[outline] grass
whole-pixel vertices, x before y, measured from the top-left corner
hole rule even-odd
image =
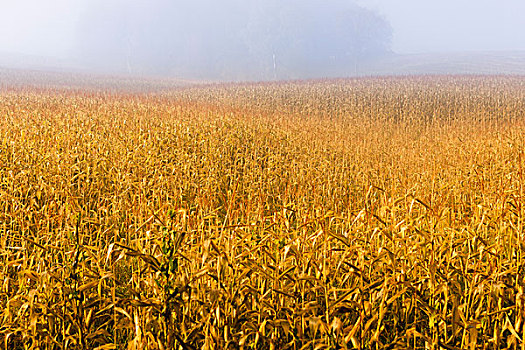
[[[523,348],[525,308],[523,250],[524,81],[522,77],[468,77],[379,78],[350,80],[196,87],[153,93],[113,93],[40,89],[5,88],[0,94],[0,282],[0,340],[6,349],[384,349],[432,349]]]

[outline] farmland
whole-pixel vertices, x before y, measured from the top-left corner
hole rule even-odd
[[[404,349],[523,348],[525,325],[524,215],[525,78],[521,77],[450,76],[446,77],[378,78],[274,83],[191,86],[145,92],[2,86],[0,101],[0,342],[7,349]]]

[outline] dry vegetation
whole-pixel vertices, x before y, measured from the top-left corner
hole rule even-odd
[[[525,317],[524,222],[524,142],[525,80],[520,76],[372,79],[280,84],[237,85],[186,89],[165,94],[113,94],[43,90],[4,89],[0,94],[0,342],[7,349],[382,349],[410,348],[429,349],[522,348]]]

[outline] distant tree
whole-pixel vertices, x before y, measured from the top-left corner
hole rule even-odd
[[[294,78],[324,76],[347,75],[355,74],[360,61],[364,61],[390,52],[391,27],[383,18],[371,11],[358,6],[351,2],[334,0],[330,1],[308,0],[270,0],[254,5],[251,10],[245,37],[253,61],[265,78]]]
[[[340,33],[347,33],[342,37],[343,43],[341,46],[346,50],[339,57],[352,58],[354,62],[354,74],[358,74],[358,66],[360,61],[364,61],[384,54],[390,52],[392,29],[386,21],[373,12],[362,8],[356,7],[354,10],[341,13],[338,23]]]

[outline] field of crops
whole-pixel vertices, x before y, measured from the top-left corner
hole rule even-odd
[[[525,315],[525,173],[525,79],[521,77],[469,77],[384,78],[190,87],[149,93],[137,93],[5,87],[0,92],[0,347],[14,349],[524,349]]]

